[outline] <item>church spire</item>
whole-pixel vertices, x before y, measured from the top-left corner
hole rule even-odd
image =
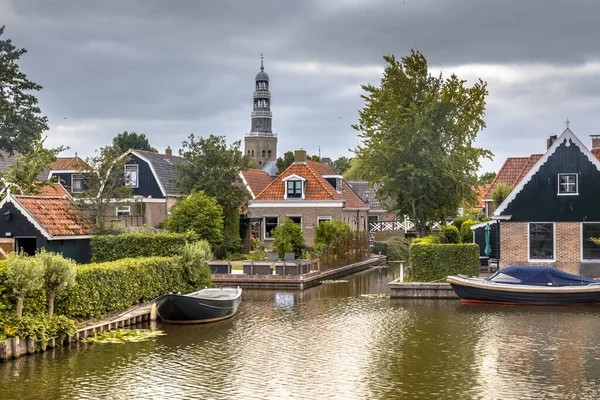
[[[269,77],[265,71],[264,73],[264,55],[261,53],[261,61],[260,70],[255,79],[255,86],[253,106],[253,110],[251,116],[251,135],[264,136],[272,136],[272,114],[270,108],[270,104],[271,94],[269,90]]]
[[[263,62],[264,56],[262,52],[261,55],[261,68],[260,66],[261,71],[264,71],[264,67]]]

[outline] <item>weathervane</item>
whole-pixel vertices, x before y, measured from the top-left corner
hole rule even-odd
[[[569,129],[570,122],[568,118],[567,119],[565,122],[566,124],[566,128]]]

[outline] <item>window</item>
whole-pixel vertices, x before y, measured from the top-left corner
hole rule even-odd
[[[271,150],[268,150],[268,158],[271,158],[272,152]]]
[[[318,217],[317,218],[317,225],[323,222],[327,221],[331,221],[332,219],[332,217],[330,216],[320,216]]]
[[[369,216],[368,217],[368,222],[370,223],[374,223],[378,222],[378,215],[371,215]]]
[[[83,176],[81,175],[72,175],[71,191],[74,193],[80,193],[84,191],[83,184]]]
[[[578,174],[574,173],[566,173],[564,174],[558,174],[558,195],[578,195]]]
[[[134,187],[138,187],[138,168],[139,168],[137,164],[134,164],[130,165],[125,165],[125,173],[126,185],[129,186]]]
[[[119,216],[130,216],[131,214],[131,207],[129,206],[117,206],[116,211],[116,215]]]
[[[273,217],[264,217],[264,222],[265,236],[264,234],[265,239],[271,239],[273,238],[272,234],[272,230],[276,228],[278,225],[279,219],[278,215]]]
[[[600,238],[600,223],[582,223],[582,260],[600,260],[600,245],[594,243],[591,239],[594,238]]]
[[[302,190],[303,182],[299,180],[289,180],[291,181],[287,181],[287,198],[302,198]]]
[[[302,226],[302,216],[288,216],[285,218],[290,218],[294,223],[299,224]]]
[[[264,159],[265,155],[265,150],[262,150],[262,156]]]
[[[538,260],[554,260],[554,223],[529,223],[529,259],[533,261]]]

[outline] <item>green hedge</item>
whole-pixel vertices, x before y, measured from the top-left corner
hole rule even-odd
[[[409,258],[409,249],[412,241],[408,238],[400,237],[393,237],[387,240],[388,256],[388,261],[403,261],[408,262]]]
[[[448,275],[466,274],[464,275],[478,276],[479,272],[479,246],[476,244],[419,244],[413,242],[410,248],[411,279],[418,282],[428,282],[445,279]]]
[[[113,261],[125,258],[152,257],[168,257],[178,254],[181,249],[186,243],[198,240],[198,236],[194,233],[159,233],[135,232],[129,232],[124,234],[112,235],[102,235],[92,236],[91,240],[92,252],[92,262],[102,262]]]

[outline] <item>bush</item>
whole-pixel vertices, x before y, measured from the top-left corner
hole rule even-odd
[[[452,225],[445,225],[441,227],[440,232],[440,236],[445,238],[445,242],[445,243],[454,244],[460,243],[460,235],[459,231],[457,227]],[[440,240],[444,240],[444,239],[440,238]]]
[[[462,243],[472,243],[473,241],[473,232],[470,228],[472,226],[480,223],[480,221],[469,220],[464,222],[463,223],[460,230],[461,239]]]
[[[388,256],[388,261],[409,261],[409,251],[411,240],[407,238],[399,237],[394,237],[387,240]]]
[[[274,239],[273,245],[275,250],[280,258],[284,258],[285,253],[293,252],[296,258],[301,258],[305,249],[305,243],[301,226],[289,218],[286,218],[283,224],[276,227],[272,232]]]
[[[465,274],[466,275],[478,276],[479,272],[479,246],[476,244],[418,244],[413,242],[410,248],[410,255],[411,275],[417,282],[428,282],[445,279],[449,275]]]
[[[23,307],[24,297],[33,293],[41,291],[44,281],[44,266],[41,260],[26,255],[13,252],[8,254],[6,258],[6,262],[8,267],[6,275],[6,281],[11,293],[15,296],[17,301],[16,306],[16,313],[20,318],[23,314]]]
[[[3,315],[0,319],[0,340],[13,337],[26,338],[30,338],[39,341],[46,341],[53,337],[58,337],[60,341],[68,335],[72,335],[76,330],[74,321],[64,316],[60,316],[56,315],[51,317],[45,316],[26,316],[22,318],[17,318],[7,315]]]
[[[318,224],[315,230],[315,245],[328,245],[340,237],[344,234],[351,231],[351,227],[346,222],[338,220],[332,220],[328,221],[325,221]]]
[[[224,237],[223,232],[224,225],[223,214],[223,207],[219,205],[216,199],[207,195],[202,191],[192,193],[180,201],[171,209],[169,217],[165,220],[163,225],[170,231],[182,233],[189,231],[195,232],[200,238],[208,241],[213,247],[223,242]],[[228,238],[235,242],[235,234]],[[236,236],[239,240],[239,231]],[[236,229],[239,229],[239,223]]]
[[[468,215],[466,215],[459,217],[455,218],[452,222],[452,225],[456,227],[460,232],[462,224],[463,223],[472,218]]]
[[[411,243],[412,244],[440,244],[441,242],[440,236],[436,236],[432,235],[431,236],[427,236],[419,238],[414,238]],[[443,240],[446,240],[444,236]]]
[[[513,189],[513,187],[502,183],[497,183],[491,193],[493,203],[496,208],[500,206],[502,202],[506,199]]]
[[[194,243],[187,243],[181,251],[181,262],[184,269],[185,277],[190,284],[195,287],[199,285],[204,284],[211,281],[211,272],[208,261],[212,259],[212,255],[209,242],[202,240]]]
[[[92,252],[92,262],[104,262],[113,261],[125,258],[150,257],[169,257],[178,254],[186,243],[193,242],[199,239],[197,234],[192,232],[180,233],[161,233],[137,232],[129,232],[117,235],[102,235],[92,236],[91,240]]]

